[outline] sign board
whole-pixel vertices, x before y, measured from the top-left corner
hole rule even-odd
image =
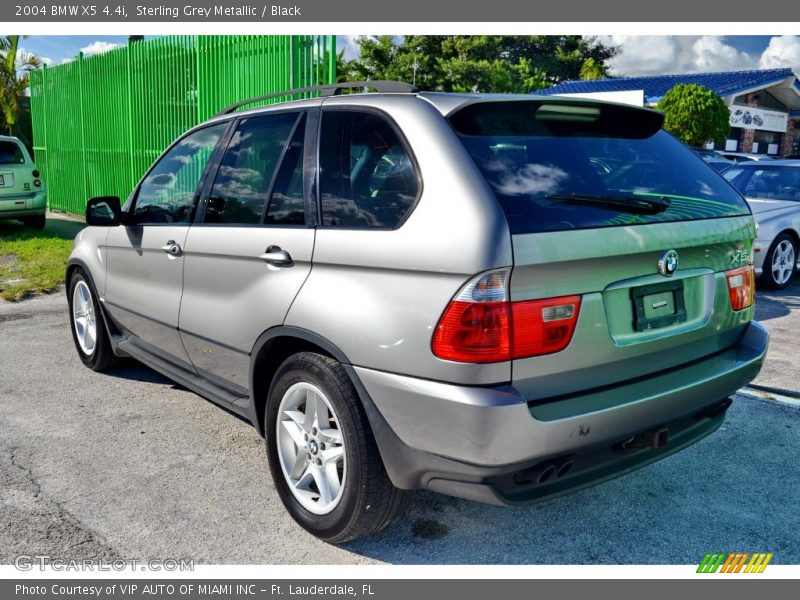
[[[729,122],[731,127],[785,133],[788,125],[788,114],[783,112],[769,110],[746,106],[734,105],[729,107],[730,113],[730,118]]]
[[[644,106],[644,90],[633,90],[631,91],[616,91],[602,92],[580,93],[573,93],[559,94],[559,96],[570,97],[583,98],[627,104],[640,107]]]

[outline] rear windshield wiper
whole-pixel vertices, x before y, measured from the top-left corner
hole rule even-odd
[[[574,194],[555,194],[545,195],[547,199],[570,203],[587,205],[636,214],[656,214],[664,211],[672,204],[667,196],[662,196],[658,198],[643,198],[632,196]]]

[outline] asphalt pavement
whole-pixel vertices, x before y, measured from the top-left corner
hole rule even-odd
[[[526,508],[498,508],[423,492],[416,494],[403,520],[377,536],[338,547],[320,542],[295,525],[282,507],[267,469],[263,441],[251,427],[210,403],[135,362],[106,375],[92,372],[80,363],[71,340],[64,292],[15,303],[0,303],[0,564],[10,564],[19,554],[44,554],[64,560],[91,558],[192,558],[198,563],[226,564],[455,563],[630,564],[697,564],[706,552],[773,551],[775,564],[800,564],[800,547],[797,543],[797,508],[800,504],[800,408],[738,394],[722,429],[694,446],[630,475],[548,503]],[[798,391],[798,358],[794,339],[800,323],[800,282],[786,292],[758,295],[758,314],[774,335],[761,383],[778,388]]]
[[[800,352],[798,352],[798,336],[800,332],[800,275],[796,275],[789,287],[779,291],[759,291],[757,295],[755,318],[768,328],[771,337],[768,359],[754,384],[800,395]]]

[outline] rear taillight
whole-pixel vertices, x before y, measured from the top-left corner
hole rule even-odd
[[[513,359],[553,353],[563,350],[569,343],[573,334],[580,306],[580,296],[567,296],[541,300],[512,302],[513,340]]]
[[[747,266],[725,272],[731,306],[734,311],[739,311],[749,307],[753,304],[754,298],[754,271],[753,266]]]
[[[38,179],[34,179],[33,183],[36,188],[37,186],[37,188],[41,186],[41,181]]]
[[[438,324],[432,340],[432,352],[439,358],[460,362],[481,363],[498,362],[558,352],[566,347],[572,338],[580,307],[580,296],[570,296],[540,300],[509,301],[508,280],[511,269],[501,269],[477,277],[464,286],[446,308]]]

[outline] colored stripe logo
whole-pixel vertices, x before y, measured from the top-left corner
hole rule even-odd
[[[703,558],[697,569],[696,573],[763,573],[773,556],[773,553],[746,553],[738,552],[736,553],[707,553]]]

